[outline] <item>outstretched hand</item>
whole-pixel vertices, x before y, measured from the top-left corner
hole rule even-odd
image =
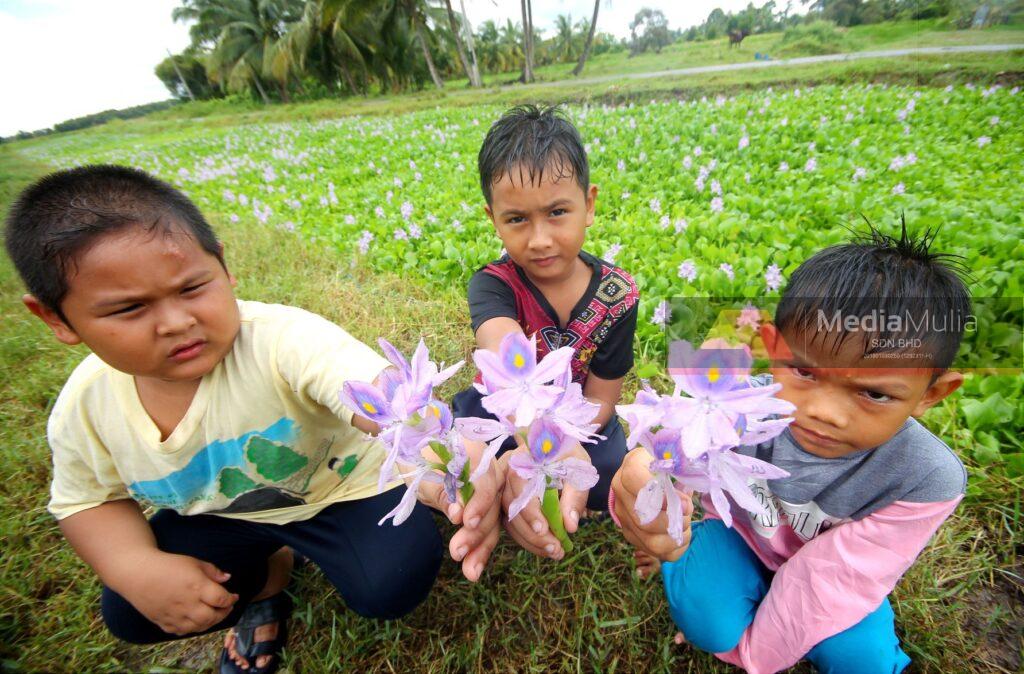
[[[487,471],[473,483],[473,495],[467,504],[451,503],[441,483],[424,481],[420,483],[418,498],[422,503],[445,514],[449,521],[460,527],[449,541],[449,552],[453,560],[461,562],[463,575],[473,583],[479,580],[500,536],[501,490],[505,480],[503,466],[492,460]],[[466,440],[465,444],[469,458],[470,474],[479,464],[479,458],[485,445]]]
[[[667,532],[668,520],[664,504],[660,513],[649,524],[641,525],[634,507],[637,495],[653,476],[647,468],[652,458],[648,450],[638,447],[628,453],[621,466],[613,478],[611,487],[615,498],[614,511],[626,539],[639,550],[663,562],[676,561],[683,555],[688,547],[691,533],[690,523],[693,508],[692,499],[689,494],[683,497],[684,518],[683,545],[678,544]]]
[[[532,499],[515,518],[506,521],[505,527],[511,536],[520,546],[538,556],[559,560],[563,558],[565,553],[559,540],[551,530],[537,499]],[[570,534],[577,532],[580,518],[585,511],[589,490],[578,490],[565,483],[559,498],[559,507],[566,532]],[[508,462],[515,453],[529,451],[522,445],[515,450],[506,453],[497,461],[504,467],[505,481],[502,497],[502,507],[506,516],[512,502],[518,497],[528,483],[508,467]],[[565,452],[565,457],[571,457],[590,463],[590,457],[578,442],[573,450]]]

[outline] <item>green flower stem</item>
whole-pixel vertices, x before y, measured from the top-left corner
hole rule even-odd
[[[452,460],[452,454],[444,444],[436,441],[431,441],[429,445],[443,462],[430,464],[442,472],[447,472],[447,464]],[[469,462],[467,461],[460,474],[460,481],[463,483],[459,489],[464,505],[468,504],[474,493],[474,488],[469,479]]]
[[[552,531],[561,544],[566,554],[570,553],[573,549],[573,545],[564,526],[559,506],[559,497],[558,490],[552,487],[545,488],[542,504],[542,511]]]

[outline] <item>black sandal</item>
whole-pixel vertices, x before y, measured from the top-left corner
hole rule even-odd
[[[232,660],[226,647],[222,650],[219,668],[220,674],[272,674],[278,670],[281,662],[281,652],[287,641],[288,632],[287,620],[292,610],[293,604],[289,596],[283,591],[272,597],[251,603],[246,607],[233,630],[235,638],[235,650],[250,663],[249,669],[243,669]],[[277,622],[279,632],[274,640],[255,642],[255,631],[258,627]],[[269,664],[262,668],[255,666],[257,656],[273,656]]]

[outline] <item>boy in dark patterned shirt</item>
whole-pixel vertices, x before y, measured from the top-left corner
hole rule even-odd
[[[504,335],[517,331],[536,337],[538,359],[559,347],[573,347],[572,375],[588,399],[601,406],[595,419],[605,439],[578,449],[579,457],[591,461],[601,478],[588,494],[564,488],[561,501],[567,531],[573,532],[585,507],[605,511],[610,481],[626,453],[625,437],[615,412],[624,378],[633,365],[633,340],[636,324],[638,297],[637,285],[626,272],[582,250],[586,229],[593,223],[597,187],[589,183],[589,164],[577,130],[557,109],[523,106],[510,109],[490,129],[480,151],[478,161],[486,210],[507,253],[476,272],[469,283],[468,296],[472,324],[478,347],[496,351]],[[535,502],[507,525],[516,542],[538,555],[559,559],[564,553]],[[453,405],[455,417],[492,417],[481,405],[481,394],[472,387],[456,395]],[[523,484],[513,471],[509,471],[503,496],[505,508],[518,494]],[[502,450],[514,449],[516,441],[510,439]]]

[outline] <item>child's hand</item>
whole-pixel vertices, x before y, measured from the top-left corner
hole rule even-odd
[[[647,450],[638,447],[627,454],[620,468],[612,479],[612,488],[615,499],[615,514],[621,524],[623,534],[627,540],[641,551],[661,561],[675,561],[681,557],[689,545],[690,533],[690,519],[693,507],[691,498],[687,496],[683,500],[685,523],[683,546],[678,544],[667,533],[668,523],[663,504],[662,512],[648,525],[640,525],[634,506],[637,494],[652,477],[647,467],[651,460],[651,455]]]
[[[536,555],[559,560],[564,557],[564,551],[559,541],[551,531],[537,499],[533,499],[514,519],[506,521],[506,528],[511,536],[520,546]],[[577,530],[580,517],[585,510],[589,490],[578,491],[566,483],[560,494],[560,508],[564,525],[567,532],[571,534]],[[507,468],[509,460],[514,453],[528,452],[527,448],[521,444],[514,452],[507,452],[498,460],[505,468],[505,484],[502,494],[503,511],[507,514],[510,505],[522,491],[526,482],[513,471]],[[590,457],[578,442],[574,449],[564,453],[564,457],[573,457],[591,464]]]
[[[500,534],[501,490],[504,484],[504,466],[492,459],[487,471],[473,483],[473,496],[465,506],[449,501],[441,484],[423,481],[420,485],[418,499],[424,504],[445,514],[453,524],[462,525],[449,542],[449,551],[453,560],[461,562],[464,576],[473,583],[479,580],[490,556],[497,544]],[[484,443],[465,441],[471,472],[479,465],[479,457],[485,447]]]
[[[136,575],[128,585],[124,596],[136,609],[165,632],[180,636],[204,631],[225,619],[238,599],[238,595],[230,592],[222,585],[230,576],[211,564],[189,556],[165,553],[155,550],[136,566]]]

